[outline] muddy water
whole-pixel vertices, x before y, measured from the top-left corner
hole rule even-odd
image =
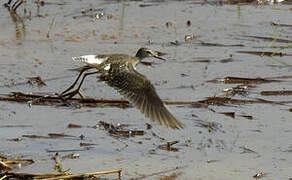
[[[229,76],[255,78],[277,77],[291,75],[291,56],[274,57],[254,55],[237,51],[277,51],[292,55],[291,47],[279,50],[290,42],[271,42],[275,37],[292,41],[291,5],[244,6],[230,5],[217,6],[195,4],[191,1],[184,2],[170,1],[160,3],[156,2],[76,1],[63,1],[59,4],[47,4],[39,7],[30,0],[16,10],[22,18],[24,9],[32,14],[21,21],[14,22],[6,8],[1,5],[0,18],[1,31],[0,36],[1,94],[7,94],[13,91],[40,93],[49,93],[60,92],[70,85],[78,73],[69,70],[80,66],[71,62],[71,56],[96,53],[121,53],[134,54],[139,47],[144,46],[167,53],[164,57],[169,60],[165,62],[147,59],[154,62],[152,67],[140,65],[136,69],[147,76],[153,83],[162,99],[177,101],[198,101],[210,96],[221,96],[224,89],[234,87],[239,84],[210,83],[206,81]],[[49,106],[29,106],[25,104],[5,102],[1,101],[0,106],[0,153],[34,159],[35,163],[15,170],[21,172],[53,172],[54,161],[50,159],[57,151],[61,151],[61,156],[74,152],[80,155],[79,159],[65,159],[61,161],[64,168],[71,168],[72,173],[81,173],[122,168],[123,179],[136,178],[162,172],[155,176],[148,176],[147,179],[156,179],[162,176],[172,175],[179,179],[252,179],[254,174],[264,172],[267,179],[291,179],[292,166],[291,149],[292,125],[290,108],[291,104],[287,103],[276,104],[266,103],[238,104],[225,106],[214,105],[207,108],[196,108],[188,106],[169,106],[169,109],[187,126],[182,130],[172,130],[156,125],[145,118],[134,108],[123,109],[115,108],[72,108]],[[232,98],[245,99],[262,99],[274,101],[290,101],[292,96],[261,96],[260,92],[266,90],[292,90],[291,79],[287,78],[279,82],[256,84],[244,95],[236,95]],[[101,120],[110,123],[130,124],[132,129],[145,130],[146,135],[127,138],[115,138],[100,128],[67,128],[68,124],[72,123],[84,126],[94,126]],[[87,79],[82,90],[85,96],[99,98],[121,98],[114,90],[102,83],[98,83],[93,75]],[[3,85],[13,82],[26,82],[27,77],[41,76],[47,86],[39,87],[26,84],[8,87]],[[45,135],[49,133],[62,133],[74,136],[60,139],[34,139],[22,137],[24,135]],[[162,150],[157,147],[167,141],[179,141],[174,147],[179,148],[178,152]],[[105,15],[98,19],[93,16],[83,16],[82,10],[100,9],[87,14],[103,13]],[[80,141],[97,144],[89,148],[80,147]],[[215,112],[235,112],[235,118],[223,115]],[[185,42],[184,35],[194,35],[195,39]],[[206,128],[201,124],[213,124],[215,129]],[[153,128],[147,131],[145,123],[151,123]],[[14,138],[23,138],[20,142],[7,141]],[[271,22],[287,25],[291,26],[272,26]],[[239,115],[250,115],[252,119],[245,118]],[[231,57],[230,61],[222,61]],[[255,38],[268,37],[272,39]],[[189,27],[187,21],[192,22]],[[53,81],[49,79],[59,77]]]

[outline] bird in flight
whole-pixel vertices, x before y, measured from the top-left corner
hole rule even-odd
[[[151,120],[163,126],[173,128],[183,128],[183,124],[173,116],[170,112],[166,107],[158,95],[154,87],[148,79],[143,75],[136,71],[136,65],[141,62],[145,58],[152,57],[164,60],[166,60],[156,55],[157,53],[148,48],[140,48],[134,57],[126,54],[115,54],[93,55],[87,55],[75,57],[72,57],[73,60],[82,62],[86,64],[81,70],[77,78],[74,82],[70,87],[60,94],[61,97],[68,99],[78,94],[82,97],[80,90],[82,84],[86,76],[93,74],[100,74],[99,80],[105,82],[128,100],[147,117]],[[76,84],[84,72],[91,68],[94,68],[98,71],[85,73],[77,89],[70,92],[69,91],[74,88]]]

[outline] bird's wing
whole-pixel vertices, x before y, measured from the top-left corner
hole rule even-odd
[[[136,107],[147,117],[148,117],[153,121],[159,124],[167,127],[176,128],[183,128],[183,124],[174,117],[165,106],[160,98],[157,94],[154,87],[146,77],[135,70],[132,65],[128,65],[128,67],[123,68],[118,65],[115,68],[115,64],[111,64],[111,68],[108,73],[108,74],[102,79],[108,83],[108,85],[114,88],[122,95],[126,98]]]

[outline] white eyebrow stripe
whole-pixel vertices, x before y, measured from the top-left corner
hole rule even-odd
[[[76,61],[85,63],[89,65],[97,65],[102,63],[108,59],[107,57],[100,58],[96,55],[84,55],[82,56],[72,57],[73,61]]]

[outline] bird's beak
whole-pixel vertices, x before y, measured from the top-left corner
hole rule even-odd
[[[153,53],[153,57],[158,59],[166,61],[167,60],[161,57],[161,56],[166,54],[167,53],[162,53],[157,51],[156,50],[154,55]]]
[[[152,57],[166,61],[167,60],[159,56],[155,55]]]

